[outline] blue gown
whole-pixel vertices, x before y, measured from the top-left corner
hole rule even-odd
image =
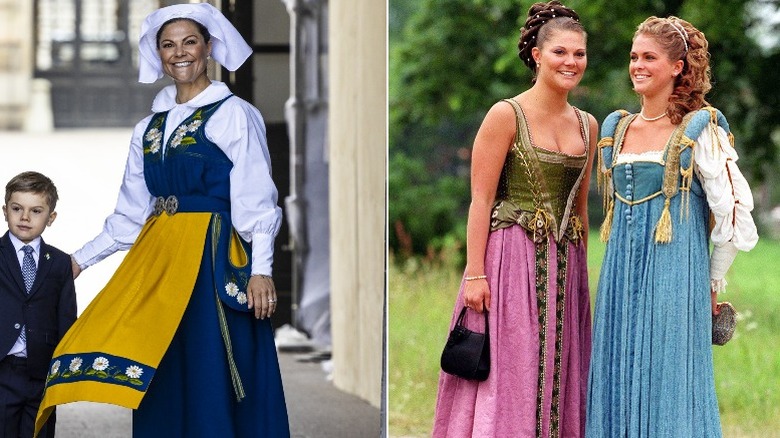
[[[233,164],[218,147],[206,138],[205,127],[209,118],[220,106],[223,100],[202,107],[181,123],[178,138],[175,131],[164,150],[155,145],[150,131],[164,132],[166,112],[155,114],[144,136],[144,174],[150,194],[166,199],[172,194],[177,197],[179,211],[210,211],[214,213],[208,233],[200,268],[190,300],[177,330],[138,409],[133,412],[133,436],[143,437],[289,437],[289,427],[279,367],[270,319],[257,320],[247,309],[241,294],[229,293],[225,285],[232,282],[245,291],[250,272],[251,247],[232,231],[230,219],[230,172]],[[227,262],[229,245],[239,245],[249,263],[239,267]],[[245,398],[237,402],[235,377],[238,376]],[[225,334],[229,337],[232,354],[226,352]]]
[[[600,274],[595,307],[592,354],[587,401],[587,437],[721,437],[721,429],[713,375],[709,265],[709,210],[701,184],[692,170],[692,139],[697,138],[696,130],[706,124],[708,116],[702,115],[688,123],[682,123],[671,137],[664,152],[665,165],[650,161],[616,164],[613,158],[619,153],[627,124],[619,125],[612,144],[608,144],[600,150],[604,170],[611,174],[610,201],[614,203],[611,228]],[[656,242],[656,231],[668,198],[671,222],[671,242]],[[669,199],[663,192],[665,172],[669,166],[676,191]],[[617,116],[614,114],[604,121],[604,131],[612,131]],[[679,163],[670,155],[679,147]]]

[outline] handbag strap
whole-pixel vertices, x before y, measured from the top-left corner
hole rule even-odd
[[[467,310],[468,310],[468,306],[464,306],[460,313],[458,318],[456,322],[456,325],[463,325],[463,321]],[[488,315],[488,311],[485,307],[483,314],[484,312],[485,326],[485,332],[484,332],[486,337],[489,337],[489,328]]]

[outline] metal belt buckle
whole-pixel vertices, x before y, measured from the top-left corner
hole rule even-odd
[[[170,195],[164,202],[164,208],[167,214],[172,216],[177,212],[179,204],[177,199],[175,195]]]
[[[179,205],[178,200],[175,195],[171,195],[166,198],[161,196],[156,198],[153,213],[153,215],[158,216],[165,212],[169,215],[174,215],[178,210]]]
[[[160,216],[165,209],[165,198],[161,197],[156,197],[153,213],[154,216]]]

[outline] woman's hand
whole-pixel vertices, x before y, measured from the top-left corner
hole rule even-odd
[[[255,318],[260,319],[269,318],[275,312],[277,304],[277,296],[274,283],[272,277],[263,275],[253,275],[250,278],[247,288],[248,309],[254,309]]]
[[[464,304],[468,307],[482,314],[483,309],[490,309],[490,292],[486,279],[478,279],[476,280],[466,280],[464,295]]]
[[[74,280],[77,278],[82,270],[78,264],[73,256],[71,254],[71,261],[73,276]]]
[[[717,302],[717,292],[711,291],[711,295],[712,313],[714,315],[718,315],[720,312],[720,307]]]

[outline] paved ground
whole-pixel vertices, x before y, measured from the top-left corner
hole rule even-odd
[[[0,131],[0,182],[3,186],[13,176],[25,170],[37,170],[50,177],[58,188],[60,200],[56,208],[58,216],[54,224],[44,232],[43,239],[67,252],[72,252],[97,235],[106,216],[113,210],[125,165],[131,129],[108,129],[103,130],[59,130],[50,134],[33,134]],[[292,436],[296,438],[346,438],[379,437],[384,430],[381,426],[380,411],[362,400],[336,389],[327,379],[327,374],[319,363],[301,361],[302,355],[291,353],[280,353],[280,361]],[[121,438],[131,436],[131,414],[129,410],[109,405],[89,403],[75,403],[58,408],[57,438]],[[76,281],[79,312],[84,309],[110,277],[123,258],[121,253],[112,256],[97,265],[86,270]]]
[[[281,352],[280,357],[292,438],[345,438],[380,437],[380,411],[363,400],[340,391],[328,381],[320,363],[300,362],[301,355]],[[58,407],[57,438],[125,438],[131,436],[131,410],[105,404],[80,402]]]

